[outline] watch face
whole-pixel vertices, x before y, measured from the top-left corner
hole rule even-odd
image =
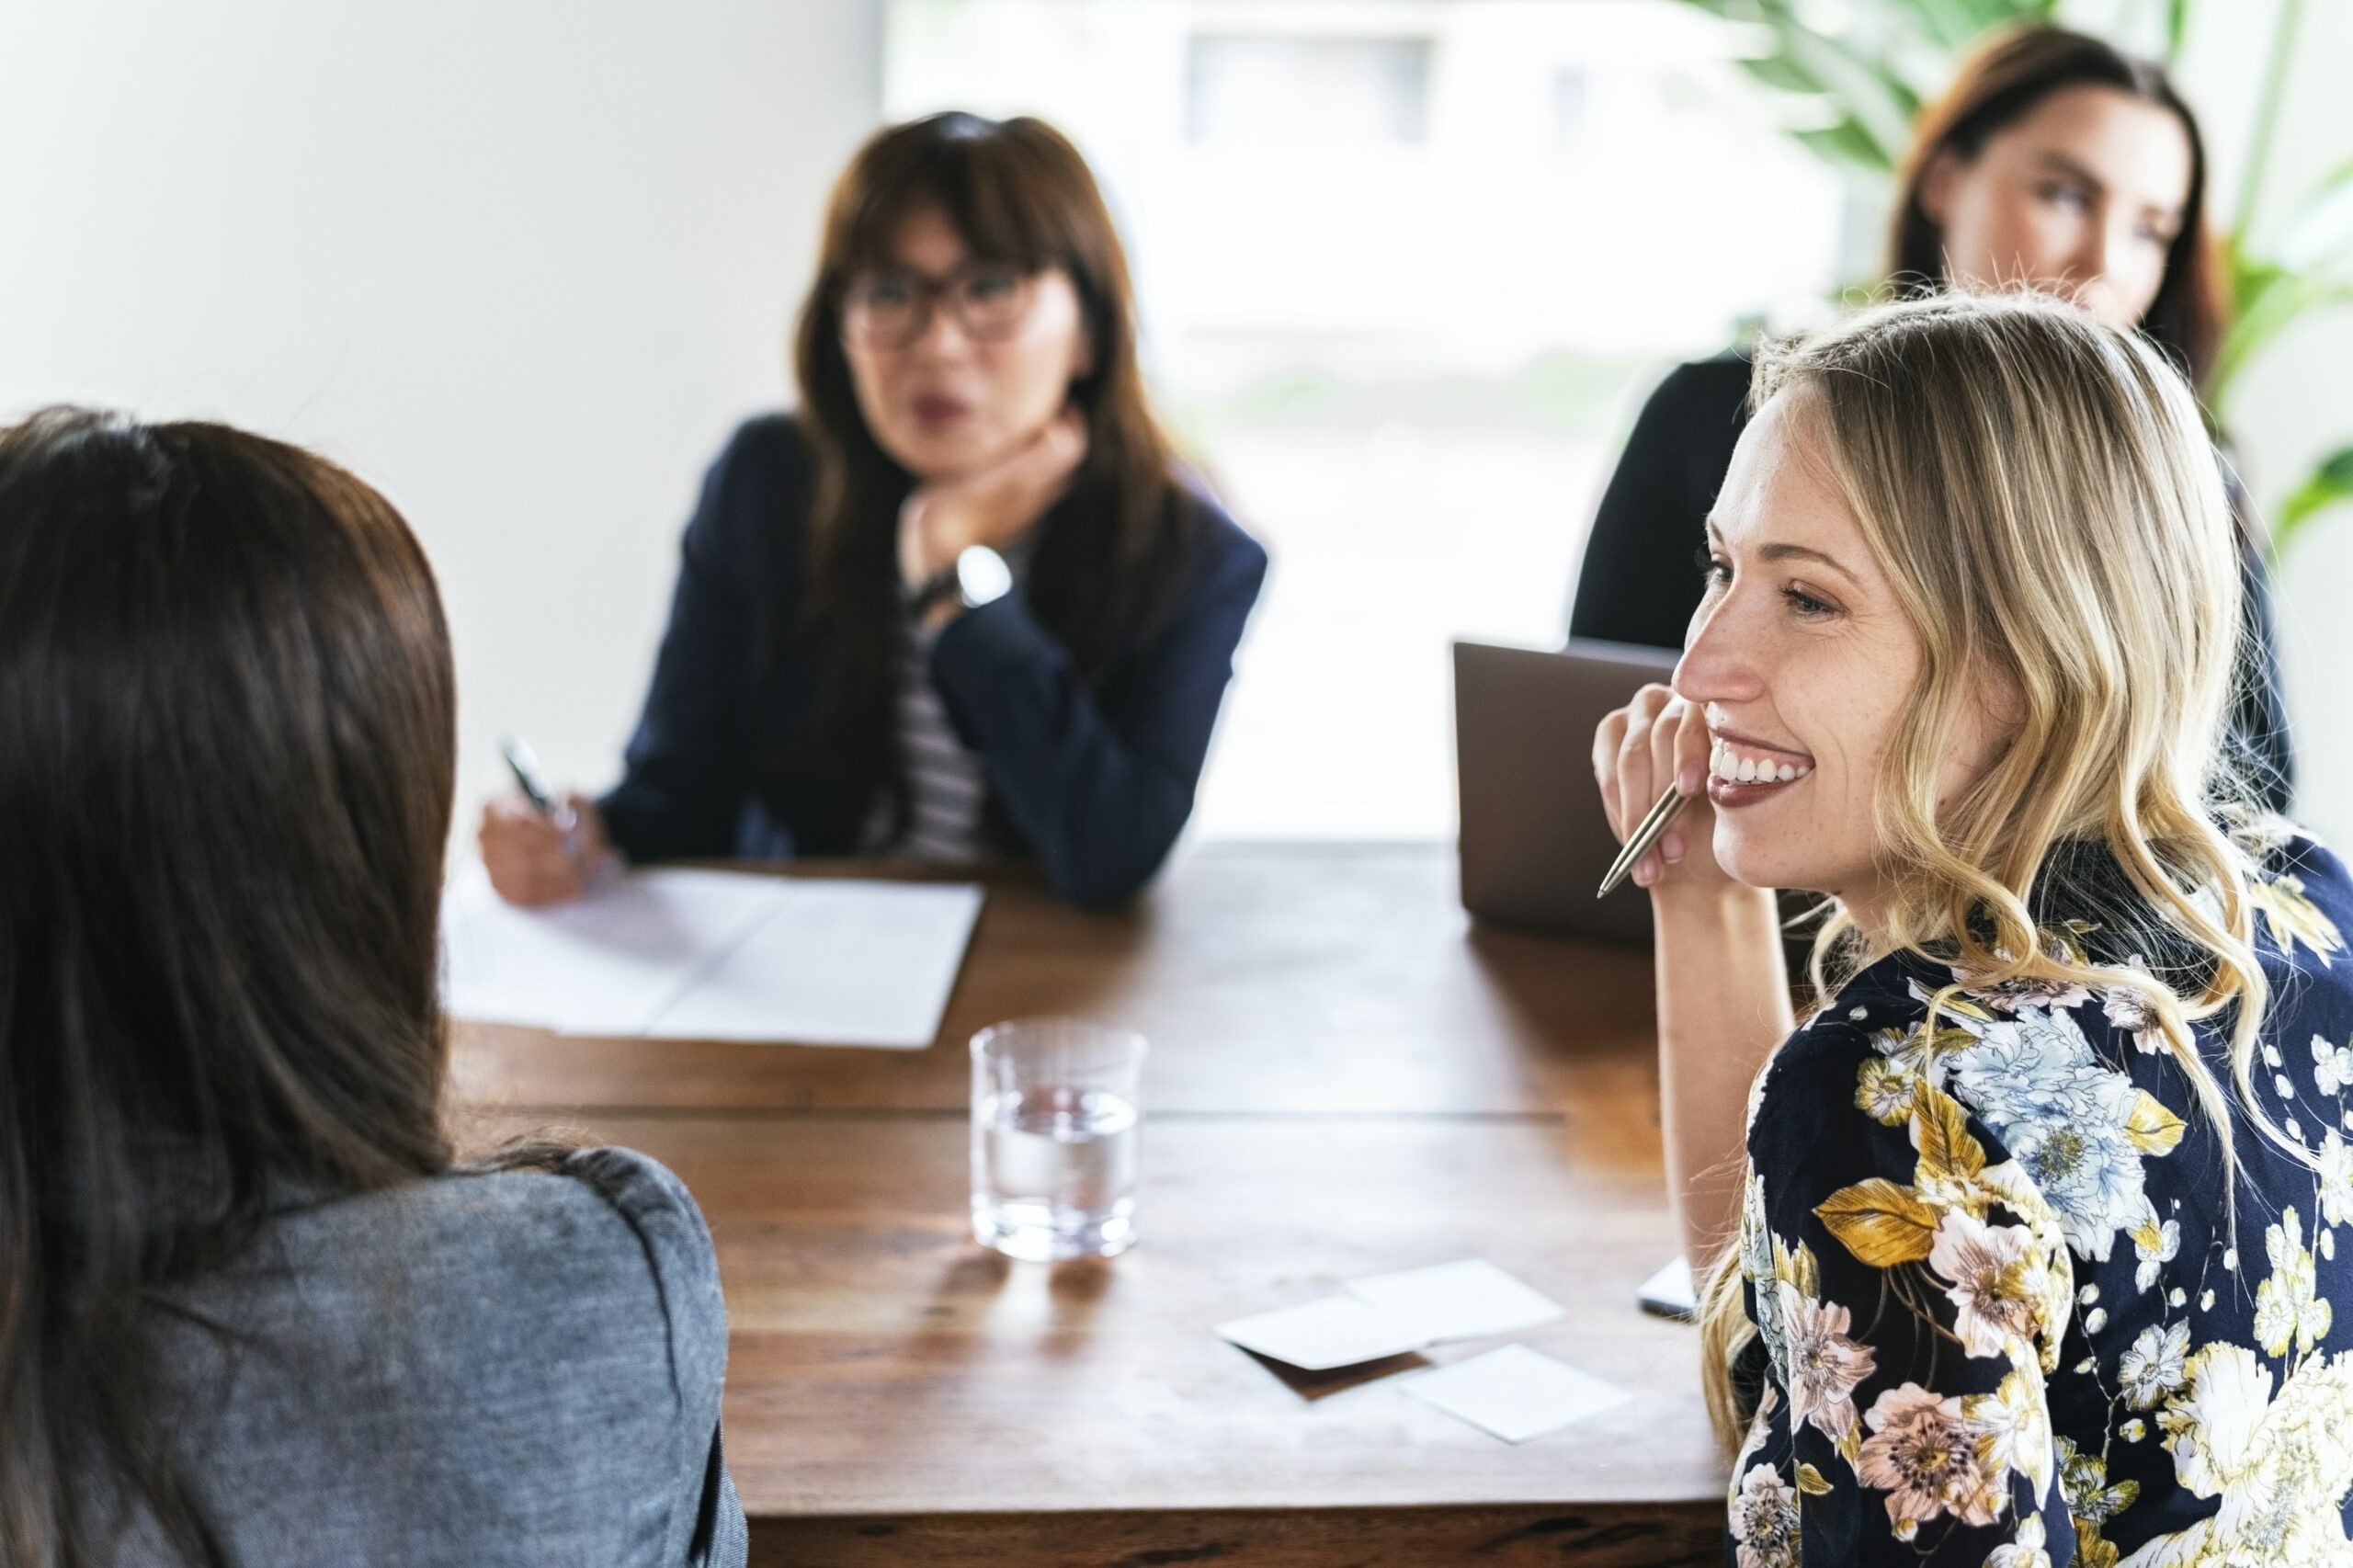
[[[957,574],[962,597],[968,607],[976,608],[1002,597],[1013,586],[1010,570],[998,552],[985,546],[975,545],[961,551],[957,562]]]

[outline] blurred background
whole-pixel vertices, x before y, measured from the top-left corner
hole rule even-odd
[[[1275,556],[1191,831],[1217,838],[1442,839],[1454,832],[1448,639],[1558,642],[1590,510],[1640,399],[1666,367],[1756,330],[1817,320],[1878,271],[1892,149],[1971,38],[2006,17],[2047,15],[2170,61],[2205,126],[2245,312],[2217,402],[2275,539],[2288,696],[2302,767],[2299,815],[2325,833],[2353,837],[2353,734],[2325,720],[2353,659],[2353,111],[2340,85],[2353,34],[2346,0],[428,0],[332,7],[290,0],[24,0],[0,18],[0,418],[56,400],[232,420],[323,449],[387,490],[426,541],[449,606],[461,670],[462,807],[501,785],[496,737],[522,733],[565,781],[608,783],[641,699],[699,472],[740,417],[791,400],[783,351],[832,176],[875,125],[945,108],[1043,114],[1071,132],[1105,182],[1137,271],[1150,372],[1182,446]]]

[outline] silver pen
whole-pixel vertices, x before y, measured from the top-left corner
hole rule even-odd
[[[1653,847],[1692,799],[1670,785],[1625,842],[1597,892],[1597,898],[1608,895],[1630,872],[1634,865]]]

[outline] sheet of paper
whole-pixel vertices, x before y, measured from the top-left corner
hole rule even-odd
[[[1638,1287],[1638,1299],[1643,1306],[1654,1312],[1688,1318],[1696,1314],[1697,1305],[1694,1283],[1687,1260],[1679,1255],[1667,1262]]]
[[[478,863],[453,875],[443,903],[445,1006],[456,1017],[542,1027],[569,1034],[657,1039],[710,1039],[920,1049],[933,1042],[981,904],[983,892],[975,886],[796,879],[713,870],[653,869],[611,878],[573,903],[546,910],[518,910],[499,900]]]
[[[706,967],[773,912],[778,879],[708,870],[654,869],[611,878],[573,903],[544,910],[518,910],[496,897],[480,863],[470,863],[450,879],[443,900],[444,1003],[452,1017],[597,1034],[641,1035]]]
[[[1348,1283],[1346,1293],[1223,1324],[1215,1330],[1222,1338],[1304,1370],[1327,1370],[1449,1342],[1513,1332],[1560,1318],[1563,1308],[1485,1259],[1471,1259],[1360,1278]]]
[[[1306,1371],[1328,1370],[1416,1350],[1426,1343],[1417,1325],[1395,1317],[1354,1296],[1336,1295],[1220,1324],[1214,1332],[1226,1341]]]
[[[1350,1294],[1419,1329],[1423,1344],[1437,1344],[1515,1332],[1560,1318],[1563,1307],[1489,1261],[1471,1259],[1357,1279],[1347,1285]]]
[[[982,903],[978,886],[767,878],[775,900],[767,915],[727,949],[642,1032],[649,1038],[785,1041],[803,1044],[921,1049],[932,1044]]]
[[[1400,1386],[1411,1395],[1505,1440],[1518,1443],[1627,1403],[1631,1396],[1617,1387],[1525,1346],[1515,1344],[1406,1381]]]

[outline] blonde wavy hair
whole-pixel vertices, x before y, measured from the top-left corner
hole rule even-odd
[[[2242,628],[2237,544],[2218,462],[2194,394],[2163,356],[2138,335],[2039,294],[1954,294],[1873,306],[1813,336],[1768,345],[1758,353],[1751,406],[1788,395],[1800,430],[1852,512],[1921,641],[1922,666],[1875,789],[1873,825],[1891,893],[1883,920],[1867,935],[1833,905],[1809,966],[1819,1000],[1875,959],[1907,950],[1955,966],[1977,987],[2016,983],[2127,988],[2143,994],[2236,1171],[2231,1105],[2194,1043],[2192,1025],[2229,1012],[2229,1062],[2240,1105],[2272,1142],[2312,1159],[2256,1108],[2249,1074],[2268,995],[2253,944],[2252,858],[2234,831],[2254,824],[2246,784],[2231,773],[2220,743]],[[1711,1417],[1729,1449],[1739,1443],[1750,1414],[1731,1369],[1755,1332],[1744,1310],[1736,1244],[1720,1257],[1702,1294],[1703,1367]],[[2033,909],[2052,892],[2075,843],[2106,850],[2134,895],[2098,902],[2096,883],[2058,890],[2110,937],[2141,936],[2154,970],[2095,962],[2067,930],[2040,928]],[[1937,777],[1951,734],[1991,679],[2014,691],[2015,741],[1963,793],[1937,807]],[[1929,1027],[1959,987],[1933,999]]]

